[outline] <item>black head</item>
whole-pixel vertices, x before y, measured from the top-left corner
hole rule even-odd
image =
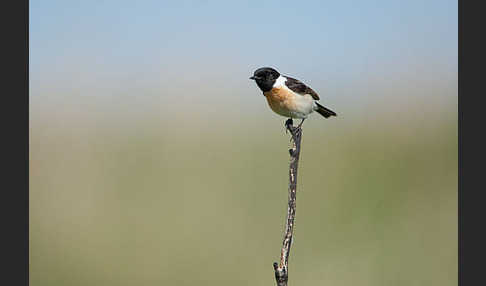
[[[280,73],[274,69],[269,67],[258,68],[254,73],[254,75],[249,79],[255,80],[259,88],[264,92],[271,90],[276,80],[280,75]]]

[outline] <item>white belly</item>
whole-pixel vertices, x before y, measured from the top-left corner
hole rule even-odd
[[[295,106],[295,111],[294,109],[292,113],[294,113],[296,119],[297,118],[307,118],[308,115],[313,112],[314,100],[311,95],[305,94],[307,95],[296,95]]]

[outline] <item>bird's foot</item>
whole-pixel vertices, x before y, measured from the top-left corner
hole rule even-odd
[[[285,123],[286,130],[286,134],[289,131],[293,132],[292,131],[291,127],[292,129],[293,127],[293,122],[292,118],[289,118]]]
[[[288,118],[290,119],[286,120],[285,125],[286,127],[291,126],[293,126],[293,119],[292,118]]]

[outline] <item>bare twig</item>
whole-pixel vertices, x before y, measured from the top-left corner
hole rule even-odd
[[[291,119],[286,122],[286,128],[291,133],[292,139],[292,147],[289,151],[290,155],[288,204],[287,217],[283,242],[280,259],[280,263],[275,262],[273,264],[277,286],[287,286],[288,278],[288,260],[293,237],[293,231],[296,208],[296,195],[297,175],[297,171],[300,152],[300,147],[302,132],[301,126],[294,127]]]

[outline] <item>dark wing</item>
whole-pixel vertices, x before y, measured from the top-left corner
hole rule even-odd
[[[317,93],[300,81],[296,79],[289,77],[285,76],[287,79],[285,83],[288,88],[293,91],[299,94],[303,95],[307,94],[312,95],[313,99],[318,100],[320,99]]]

